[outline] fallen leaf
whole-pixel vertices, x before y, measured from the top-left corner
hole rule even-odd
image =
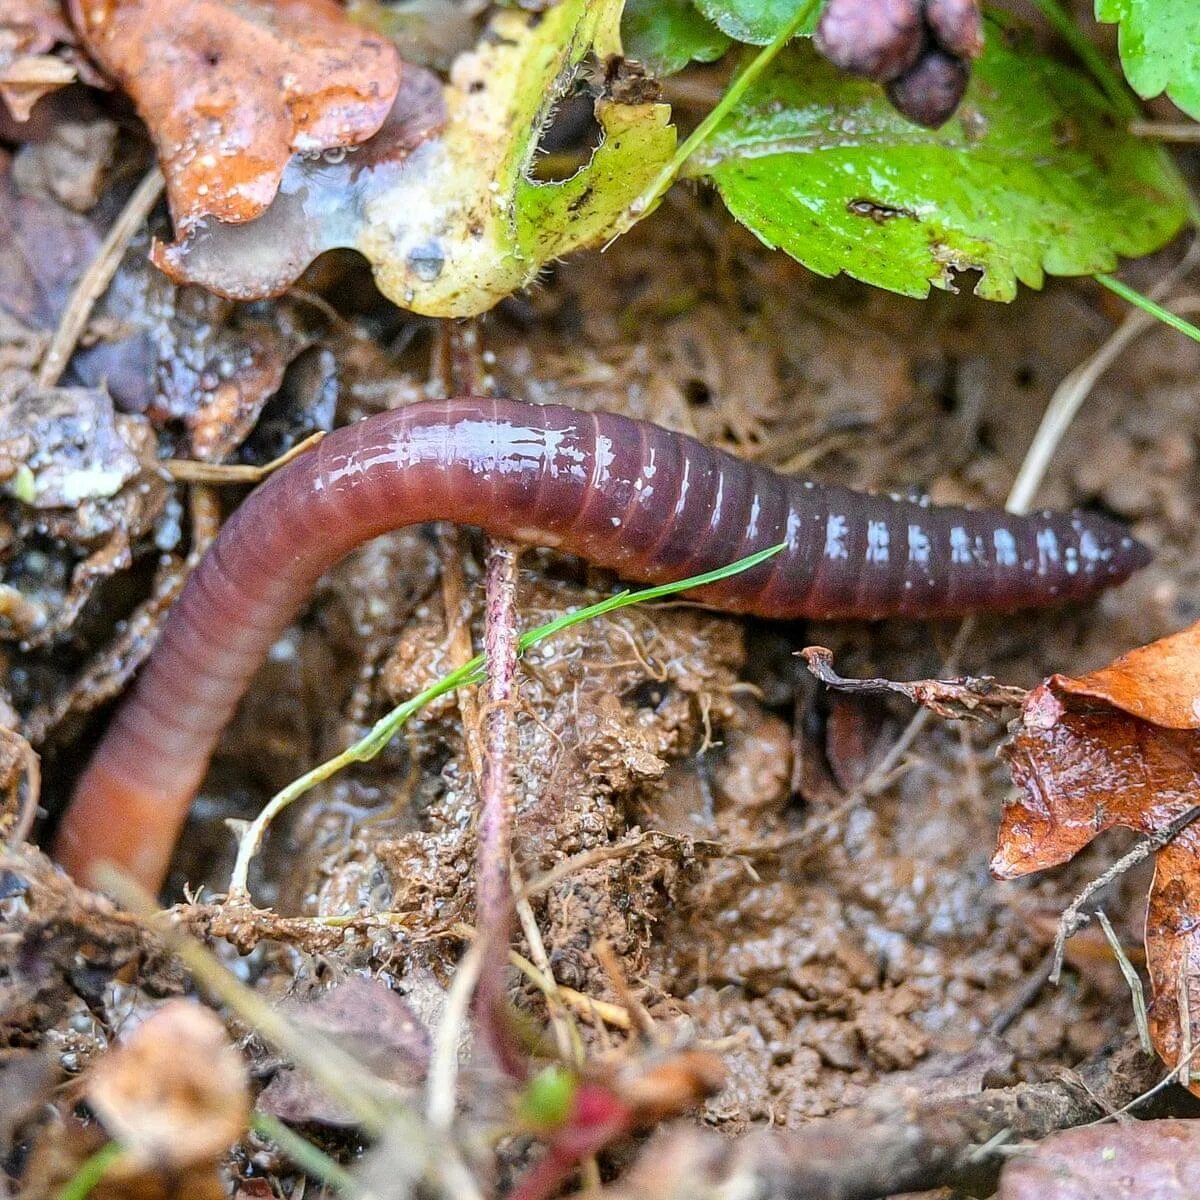
[[[457,58],[445,88],[413,69],[406,73],[389,122],[377,137],[334,166],[296,161],[287,168],[276,204],[254,224],[234,227],[211,219],[196,224],[176,245],[159,248],[155,262],[174,276],[239,300],[278,294],[324,249],[355,247],[371,262],[379,288],[396,304],[427,315],[462,316],[480,313],[532,280],[547,262],[581,246],[601,243],[617,232],[626,211],[670,157],[676,141],[667,106],[600,100],[595,111],[604,137],[587,164],[566,180],[541,182],[529,177],[540,135],[558,98],[590,51],[602,56],[614,50],[621,0],[565,0],[542,13],[499,10],[476,49]]]
[[[75,508],[87,500],[111,498],[142,468],[125,431],[132,424],[129,417],[118,419],[109,396],[99,389],[69,388],[38,389],[26,388],[7,394],[0,389],[0,488],[30,507],[42,509]]]
[[[21,146],[12,163],[12,180],[22,196],[52,199],[78,213],[86,213],[98,203],[115,157],[118,135],[118,123],[101,117],[94,119],[59,119],[52,122],[46,137]]]
[[[1200,676],[1200,625],[1130,653],[1102,670],[1077,679],[1056,674],[1028,694],[1012,741],[1004,750],[1014,781],[1025,793],[1005,806],[991,868],[998,878],[1011,879],[1068,861],[1103,831],[1119,825],[1147,835],[1168,835],[1200,802],[1200,736],[1194,716],[1185,724]],[[1188,824],[1158,851],[1146,920],[1146,961],[1151,984],[1150,1031],[1157,1053],[1172,1067],[1200,1041],[1200,825]],[[1190,1087],[1200,1095],[1200,1082]]]
[[[1199,623],[1176,634],[1131,651],[1107,666],[1078,679],[1062,676],[1052,677],[1059,690],[1078,696],[1092,697],[1156,725],[1178,729],[1200,729],[1200,627]]]
[[[140,1164],[165,1169],[187,1168],[218,1159],[245,1130],[250,1110],[247,1074],[218,1017],[195,1001],[171,1000],[137,1028],[129,1038],[96,1062],[89,1074],[84,1095],[109,1132]]]
[[[389,1085],[392,1093],[411,1093],[427,1074],[432,1048],[430,1032],[402,997],[382,980],[352,977],[306,1001],[289,1001],[281,1007],[298,1026],[311,1029],[338,1044],[364,1065],[364,1076]],[[278,1070],[258,1099],[258,1108],[294,1125],[312,1123],[338,1127],[354,1126],[358,1121],[303,1072],[286,1065]]]
[[[43,96],[82,77],[86,83],[98,82],[95,74],[76,51],[76,39],[58,0],[6,0],[0,19],[0,95],[14,118],[21,123],[28,120],[33,106]]]
[[[12,159],[0,150],[0,307],[29,330],[52,330],[76,280],[96,254],[100,243],[100,235],[86,218],[47,197],[24,195],[17,189],[12,172]]]
[[[254,219],[271,204],[292,154],[316,154],[359,144],[377,131],[387,115],[399,85],[402,66],[394,48],[387,40],[349,21],[335,0],[70,0],[71,14],[94,57],[131,95],[156,144],[178,237],[184,236],[205,217],[236,223]]]
[[[2,711],[6,705],[0,705],[0,839],[7,843],[18,842],[28,834],[40,794],[40,770],[39,759],[26,739],[7,723],[16,714],[7,714]]]
[[[996,1200],[1188,1200],[1200,1193],[1200,1121],[1165,1119],[1071,1129],[1051,1136],[1005,1165]]]

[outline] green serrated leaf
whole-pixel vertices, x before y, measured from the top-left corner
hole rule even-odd
[[[1123,132],[1123,121],[1088,78],[1042,56],[1010,48],[1003,31],[993,28],[958,117],[934,133],[909,124],[893,110],[877,87],[837,73],[804,44],[787,49],[689,166],[689,174],[712,177],[730,211],[769,245],[781,247],[819,275],[841,273],[902,294],[925,297],[931,285],[953,290],[956,271],[976,269],[983,273],[975,294],[994,300],[1012,300],[1019,282],[1040,288],[1045,274],[1072,275],[1112,270],[1119,255],[1138,256],[1159,248],[1178,231],[1187,216],[1183,189],[1158,151]]]
[[[1126,79],[1141,97],[1150,98],[1165,92],[1172,101],[1192,117],[1200,120],[1200,0],[1095,0],[1095,15],[1100,22],[1119,23],[1119,52]]]
[[[681,71],[690,61],[712,62],[721,56],[730,45],[730,39],[700,14],[691,0],[626,0],[622,20],[621,31],[625,54],[646,66],[652,74],[662,77]]]
[[[695,0],[697,8],[724,33],[738,42],[765,45],[772,41],[797,12],[805,0]],[[801,28],[798,33],[805,36],[812,35],[818,13],[814,12],[812,21]]]

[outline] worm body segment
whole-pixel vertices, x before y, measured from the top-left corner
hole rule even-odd
[[[71,873],[86,881],[94,863],[111,860],[150,888],[161,885],[175,840],[219,738],[257,667],[326,569],[363,541],[411,523],[448,519],[522,542],[560,548],[640,582],[666,582],[711,570],[783,541],[786,548],[764,564],[696,593],[694,597],[723,610],[775,618],[929,617],[1026,608],[1085,598],[1121,581],[1147,561],[1147,552],[1113,521],[1084,513],[1015,517],[1000,512],[938,507],[788,478],[655,426],[623,417],[501,400],[471,398],[414,404],[340,429],[262,484],[236,511],[187,583],[165,624],[160,640],[81,778],[59,829],[55,855]]]

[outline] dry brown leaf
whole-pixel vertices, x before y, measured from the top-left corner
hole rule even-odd
[[[172,1000],[136,1029],[131,1038],[97,1061],[88,1078],[85,1096],[111,1135],[142,1165],[172,1171],[216,1161],[245,1130],[250,1108],[246,1070],[217,1016],[194,1001]]]
[[[258,217],[273,200],[289,160],[296,153],[313,154],[358,144],[379,130],[399,87],[401,67],[396,50],[386,39],[350,22],[335,0],[71,0],[71,13],[92,54],[132,97],[157,146],[177,235],[182,237],[205,216],[236,224]]]
[[[991,869],[999,878],[1010,879],[1068,861],[1100,833],[1118,825],[1149,835],[1165,835],[1200,802],[1200,734],[1190,725],[1180,726],[1200,675],[1200,626],[1142,648],[1100,671],[1078,679],[1055,675],[1028,694],[1016,734],[1005,752],[1014,780],[1025,794],[1005,807]],[[1146,921],[1146,960],[1152,988],[1150,1027],[1156,1051],[1173,1067],[1200,1042],[1200,826],[1191,823],[1158,852]],[[1142,714],[1163,718],[1160,724]],[[1200,1082],[1190,1086],[1200,1095]]]
[[[44,95],[74,81],[77,76],[78,57],[70,53],[75,44],[75,37],[58,0],[5,0],[0,16],[0,94],[16,121],[26,122],[35,103]],[[50,53],[57,45],[65,48],[66,58]]]
[[[409,1092],[427,1075],[432,1046],[429,1031],[402,997],[381,980],[353,977],[305,1002],[288,1002],[283,1008],[298,1026],[309,1028],[334,1041],[363,1064],[364,1072],[402,1094]],[[354,1126],[356,1119],[302,1072],[285,1066],[278,1071],[258,1100],[258,1107],[292,1124],[316,1123],[332,1126]]]
[[[15,187],[10,157],[0,151],[0,307],[29,330],[52,329],[75,282],[99,249],[100,235],[86,218],[46,197],[23,195]]]
[[[1189,1200],[1200,1193],[1200,1121],[1166,1119],[1072,1129],[1052,1136],[1005,1166],[996,1200]]]

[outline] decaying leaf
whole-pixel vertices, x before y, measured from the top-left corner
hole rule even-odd
[[[357,248],[372,263],[379,287],[395,303],[426,315],[459,316],[479,313],[532,280],[547,261],[582,246],[601,242],[614,233],[626,209],[668,159],[676,142],[666,106],[601,100],[596,109],[603,136],[589,163],[567,180],[537,183],[529,177],[539,135],[560,93],[589,52],[615,53],[620,0],[565,0],[543,13],[499,11],[476,49],[459,57],[443,90],[414,69],[405,72],[396,106],[381,133],[338,165],[295,162],[287,169],[277,202],[253,225],[236,227],[206,219],[174,246],[161,248],[155,261],[177,279],[199,283],[223,295],[245,299],[280,293],[320,251],[340,246]]]
[[[43,96],[74,81],[80,73],[88,83],[96,79],[75,51],[75,37],[58,0],[6,0],[0,12],[0,95],[15,120],[27,121],[34,105]]]
[[[313,1029],[341,1046],[363,1064],[364,1073],[403,1095],[423,1080],[428,1069],[432,1046],[429,1031],[402,997],[382,980],[352,977],[306,1001],[292,1001],[284,1006],[290,1018],[303,1027]],[[356,1125],[356,1119],[300,1070],[286,1066],[279,1069],[257,1101],[259,1108],[293,1124],[316,1123],[335,1127]]]
[[[1164,1119],[1072,1129],[1053,1135],[1011,1161],[1002,1174],[997,1200],[1186,1200],[1200,1193],[1200,1121]]]
[[[112,1136],[144,1166],[179,1169],[214,1161],[244,1132],[250,1109],[246,1070],[217,1016],[194,1001],[174,999],[138,1027],[129,1039],[96,1062],[87,1081],[86,1098]]]
[[[0,150],[0,308],[27,329],[52,329],[71,289],[99,248],[100,234],[83,216],[44,196],[24,195],[18,190],[13,175],[11,158]]]
[[[842,692],[871,695],[898,694],[946,719],[979,719],[1019,705],[1027,694],[1024,689],[1001,684],[991,677],[966,677],[950,680],[932,679],[900,682],[883,679],[850,679],[842,677],[834,670],[832,652],[826,648],[813,646],[800,652],[810,671],[826,686]]]
[[[178,236],[184,236],[204,217],[239,223],[257,217],[273,200],[289,160],[295,153],[314,154],[358,144],[377,132],[391,106],[399,84],[400,64],[394,48],[383,38],[349,21],[335,0],[71,0],[71,12],[93,55],[132,96],[156,143]]]
[[[991,869],[1000,879],[1011,879],[1067,861],[1106,829],[1121,825],[1151,836],[1169,831],[1200,802],[1200,718],[1193,710],[1200,671],[1200,625],[1137,650],[1095,673],[1076,679],[1055,675],[1027,695],[1016,736],[1004,752],[1015,780],[1025,794],[1005,807]],[[1146,922],[1146,956],[1152,991],[1150,1026],[1156,1050],[1173,1067],[1200,1042],[1200,827],[1190,823],[1158,851]],[[1200,1095],[1200,1082],[1190,1086]]]

